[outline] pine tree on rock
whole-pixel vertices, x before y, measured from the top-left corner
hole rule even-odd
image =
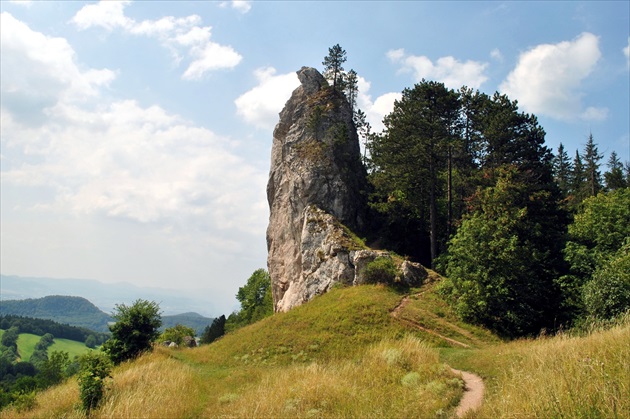
[[[337,90],[343,91],[344,81],[344,72],[343,63],[345,63],[347,59],[345,50],[343,50],[339,44],[337,44],[330,48],[329,49],[329,54],[324,59],[322,63],[324,66],[324,75],[329,81],[332,80],[334,89]]]

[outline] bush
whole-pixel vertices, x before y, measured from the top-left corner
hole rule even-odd
[[[388,257],[378,257],[366,265],[364,273],[366,283],[371,284],[380,283],[391,284],[395,281],[398,271],[392,259]]]
[[[116,364],[136,357],[142,353],[151,349],[151,344],[158,338],[160,334],[158,330],[162,323],[159,306],[156,302],[138,299],[130,307],[124,304],[116,305],[115,310],[112,316],[117,322],[109,328],[112,334],[111,338],[103,344],[103,351],[108,354],[111,360]]]
[[[611,260],[595,272],[592,280],[585,284],[583,293],[584,303],[588,315],[596,319],[604,320],[613,318],[623,314],[630,309],[630,253],[628,249],[630,246],[626,245],[620,250],[619,255]]]
[[[170,328],[165,329],[159,339],[160,342],[164,342],[168,341],[171,342],[175,342],[179,346],[185,345],[184,338],[187,336],[194,338],[196,334],[195,330],[189,327],[179,324],[175,326]]]
[[[90,351],[79,358],[80,368],[78,378],[82,407],[88,412],[96,407],[103,398],[106,386],[105,380],[110,376],[112,365],[109,359],[102,353]]]

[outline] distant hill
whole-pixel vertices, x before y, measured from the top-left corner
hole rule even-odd
[[[219,308],[213,303],[214,293],[208,289],[189,290],[140,287],[130,283],[104,283],[99,281],[87,279],[72,279],[37,277],[24,277],[0,274],[0,300],[19,300],[31,298],[39,298],[52,295],[70,295],[86,298],[100,309],[106,313],[111,313],[116,304],[130,304],[139,298],[159,303],[161,310],[167,315],[190,312],[196,312],[202,315],[211,317],[223,312],[228,313],[238,308],[238,303],[234,299],[234,306],[225,307],[225,303],[220,303],[223,307]]]
[[[214,319],[202,316],[200,314],[193,312],[188,312],[188,313],[166,316],[162,316],[162,323],[163,321],[162,329],[166,328],[173,327],[177,324],[184,325],[193,328],[197,332],[197,336],[201,336],[206,326],[211,325]]]
[[[99,332],[110,332],[106,324],[113,321],[112,317],[101,310],[85,298],[72,296],[48,296],[34,299],[0,301],[0,315],[13,315],[52,320],[59,323],[85,328]],[[163,325],[162,329],[180,324],[196,329],[198,336],[202,333],[205,327],[211,324],[214,319],[202,316],[194,311],[181,314],[162,316]]]
[[[14,315],[52,320],[56,322],[73,326],[81,327],[100,332],[108,332],[107,323],[113,320],[111,317],[99,309],[87,299],[81,297],[67,296],[48,296],[41,298],[33,299],[0,301],[0,315]]]

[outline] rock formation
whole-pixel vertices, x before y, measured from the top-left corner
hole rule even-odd
[[[361,283],[363,267],[378,257],[390,257],[388,253],[369,250],[350,231],[361,231],[365,223],[367,182],[365,170],[360,159],[359,141],[353,121],[353,112],[344,95],[332,89],[322,75],[314,68],[304,67],[297,72],[301,84],[293,93],[280,114],[280,120],[274,131],[269,181],[267,187],[267,195],[270,208],[270,219],[267,231],[268,267],[272,282],[272,291],[275,311],[286,311],[309,300],[314,296],[326,292],[334,283],[351,284]],[[399,275],[397,280],[412,281],[411,276],[427,276],[423,268],[410,268],[411,264],[404,261],[408,275]],[[398,267],[402,269],[403,261],[398,261]]]

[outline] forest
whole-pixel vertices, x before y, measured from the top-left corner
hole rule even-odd
[[[609,319],[623,313],[630,305],[630,164],[624,165],[613,150],[605,166],[594,135],[588,136],[583,150],[576,150],[572,159],[561,143],[555,153],[545,145],[545,131],[535,115],[520,112],[517,102],[498,92],[490,95],[463,86],[458,90],[447,88],[443,83],[424,80],[403,91],[392,112],[383,119],[385,130],[373,134],[363,112],[356,108],[357,72],[343,70],[347,52],[335,44],[324,61],[324,73],[334,88],[345,94],[355,112],[355,124],[365,146],[364,161],[371,189],[366,192],[372,212],[371,226],[365,233],[372,242],[421,262],[448,277],[440,292],[464,320],[483,325],[505,336],[522,336],[579,324],[587,319]]]

